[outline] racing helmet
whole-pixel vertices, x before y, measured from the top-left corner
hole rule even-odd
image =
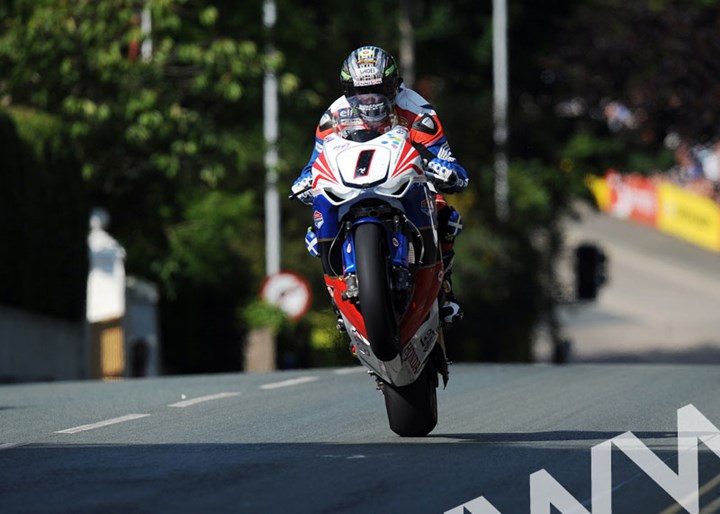
[[[352,108],[354,115],[358,117],[369,129],[384,132],[381,128],[386,128],[392,124],[392,103],[385,95],[372,93],[363,93],[348,97],[347,99]]]
[[[360,137],[371,139],[385,133],[396,124],[396,118],[393,112],[392,104],[388,98],[382,94],[368,93],[360,93],[346,98],[350,104],[352,114],[346,118],[339,119],[336,125],[336,129],[344,138],[356,140]]]
[[[350,53],[343,63],[340,72],[340,81],[344,95],[348,98],[360,94],[380,94],[386,96],[392,104],[395,99],[401,80],[395,59],[388,53],[376,46],[362,46]]]

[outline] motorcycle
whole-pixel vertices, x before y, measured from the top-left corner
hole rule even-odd
[[[390,428],[399,436],[426,436],[437,424],[437,389],[440,375],[447,386],[448,368],[442,328],[440,323],[438,298],[443,278],[443,267],[439,243],[434,189],[423,167],[423,147],[414,146],[405,127],[395,126],[382,135],[359,129],[345,138],[335,134],[324,139],[323,148],[312,168],[313,221],[327,289],[347,335],[354,354],[375,378],[383,395]]]

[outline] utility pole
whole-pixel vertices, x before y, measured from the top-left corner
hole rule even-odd
[[[278,106],[277,79],[274,70],[266,64],[264,79],[264,135],[266,150],[264,162],[266,171],[265,180],[266,275],[270,276],[280,272],[280,206],[277,184],[278,180],[277,166],[278,162],[277,142],[278,138]],[[274,28],[276,20],[276,9],[275,0],[264,0],[263,9],[263,22],[267,39],[265,54],[266,59],[274,56],[275,52],[273,37]]]
[[[403,0],[401,6],[399,22],[399,29],[401,37],[399,56],[403,80],[406,86],[413,87],[415,80],[415,60],[414,37],[414,28],[412,24],[412,0]]]
[[[507,119],[508,103],[508,61],[507,38],[507,0],[493,0],[493,71],[494,93],[494,132],[495,154],[495,193],[496,215],[501,222],[509,220],[509,201],[507,144],[508,134],[508,123]]]
[[[144,62],[148,62],[152,60],[153,47],[152,34],[152,21],[151,10],[146,4],[141,11],[141,32],[142,36],[141,53],[142,59]]]
[[[275,0],[263,0],[263,24],[266,38],[265,55],[266,59],[263,87],[263,129],[265,145],[265,155],[264,159],[265,169],[265,235],[266,277],[276,276],[280,270],[280,204],[277,184],[278,180],[277,166],[278,160],[277,142],[278,138],[278,104],[277,81],[272,62],[275,54],[273,35],[276,18],[276,7]],[[277,354],[275,333],[271,327],[261,327],[250,330],[244,349],[244,370],[249,372],[272,371],[276,369]]]

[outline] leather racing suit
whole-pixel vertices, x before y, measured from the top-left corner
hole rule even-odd
[[[409,128],[411,143],[424,147],[427,151],[421,151],[421,156],[428,161],[428,173],[439,192],[436,198],[436,203],[438,214],[438,228],[441,241],[441,250],[445,271],[446,283],[443,288],[447,300],[454,299],[450,278],[454,254],[454,241],[463,228],[460,214],[447,203],[442,193],[459,193],[468,186],[468,176],[466,170],[457,162],[445,137],[442,125],[433,107],[420,94],[400,83],[395,100],[393,110],[399,124]],[[308,163],[303,169],[293,188],[299,190],[301,184],[309,184],[312,176],[312,166],[322,150],[323,140],[335,131],[336,124],[338,119],[355,117],[350,104],[345,96],[341,96],[332,103],[322,116],[316,129],[314,149]],[[311,243],[306,240],[309,250],[312,254]],[[308,202],[300,196],[301,201]],[[454,312],[450,317],[458,313]]]

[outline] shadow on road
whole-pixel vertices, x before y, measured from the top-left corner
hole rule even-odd
[[[157,513],[347,513],[440,513],[484,495],[503,513],[529,513],[529,475],[544,468],[580,502],[590,498],[591,446],[618,434],[599,431],[554,431],[533,433],[486,433],[436,434],[431,437],[362,444],[304,443],[117,445],[31,445],[0,451],[0,511],[6,514],[26,512],[61,513]],[[674,434],[663,432],[639,432],[641,439],[669,439],[653,452],[671,465],[675,450]],[[638,481],[638,469],[626,459],[613,467],[614,482]],[[653,513],[670,504],[671,500],[647,478],[643,487],[650,487]],[[613,510],[615,514],[638,512],[634,496],[617,495]]]
[[[549,431],[547,432],[512,433],[433,433],[428,436],[432,438],[445,438],[461,440],[467,442],[490,444],[515,443],[590,441],[602,442],[617,436],[619,432],[587,431]],[[636,436],[643,440],[650,439],[676,438],[676,432],[633,432]]]

